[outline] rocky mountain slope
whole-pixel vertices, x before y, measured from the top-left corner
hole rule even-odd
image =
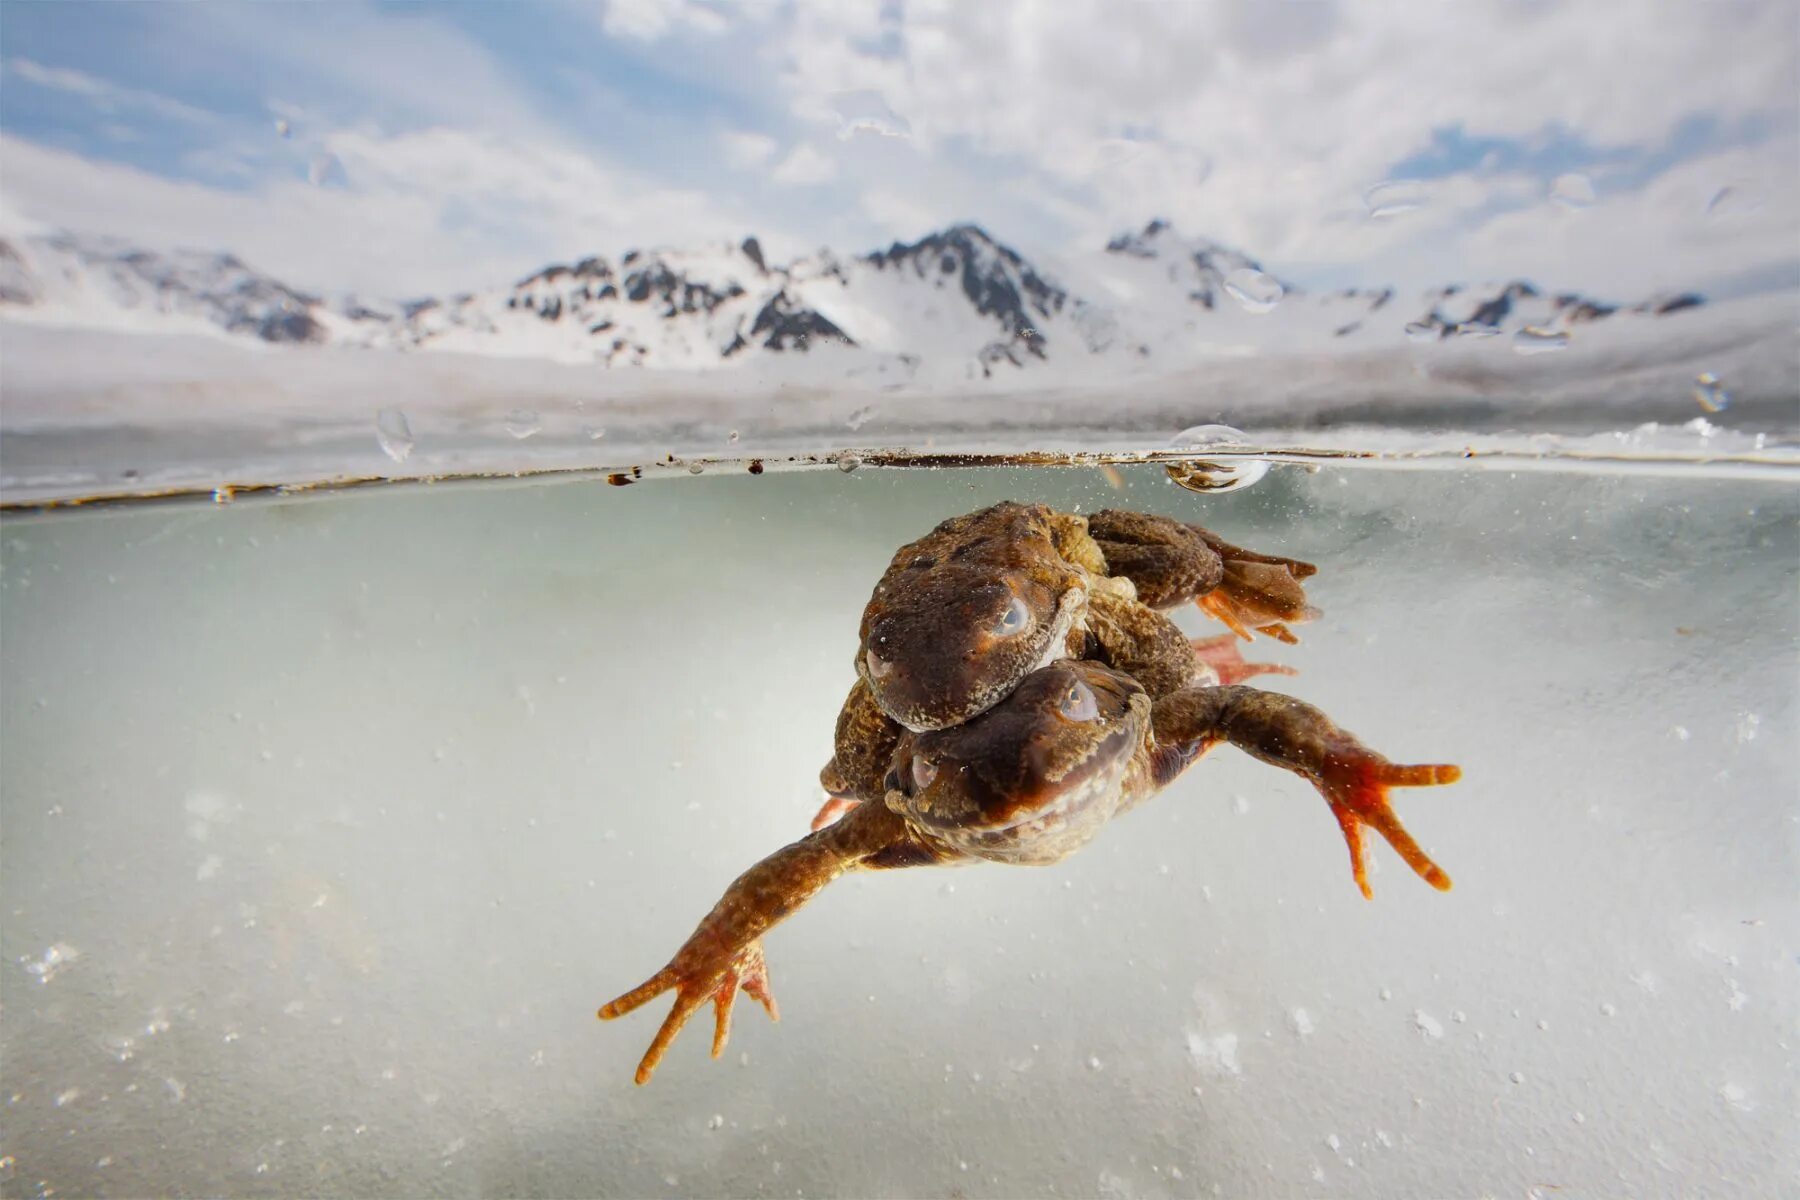
[[[1384,287],[1309,294],[1266,273],[1256,260],[1230,247],[1183,236],[1159,219],[1070,264],[1066,279],[1042,269],[977,226],[964,224],[848,259],[826,249],[785,264],[771,263],[754,237],[739,244],[639,251],[548,266],[508,287],[398,303],[306,294],[258,272],[229,254],[186,251],[162,254],[108,239],[62,234],[0,241],[0,317],[56,326],[214,334],[269,343],[468,353],[625,367],[700,370],[803,357],[825,371],[912,379],[921,372],[964,379],[1122,359],[1172,366],[1220,355],[1369,348],[1413,340],[1512,335],[1521,349],[1558,347],[1581,324],[1660,318],[1704,302],[1689,293],[1620,306],[1576,294],[1546,292],[1525,281],[1441,287],[1411,298]]]

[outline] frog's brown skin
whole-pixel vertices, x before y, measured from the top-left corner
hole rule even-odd
[[[1159,611],[1192,602],[1227,625],[1237,636],[1250,641],[1252,629],[1288,643],[1297,641],[1285,623],[1315,619],[1319,612],[1307,604],[1301,581],[1317,573],[1314,565],[1286,557],[1265,555],[1234,546],[1201,526],[1181,523],[1170,518],[1124,510],[1103,510],[1087,518],[1087,532],[1103,554],[1111,574],[1133,580],[1140,602]]]
[[[1355,881],[1368,897],[1361,829],[1374,828],[1427,883],[1446,891],[1451,881],[1406,833],[1386,798],[1388,787],[1445,784],[1460,778],[1457,766],[1393,764],[1302,701],[1244,686],[1186,688],[1153,701],[1137,680],[1097,663],[1064,659],[1035,672],[1003,701],[966,724],[933,732],[903,734],[893,747],[880,780],[847,780],[853,790],[882,795],[883,803],[861,803],[847,817],[768,856],[735,880],[664,969],[598,1011],[603,1020],[624,1015],[670,989],[677,999],[635,1072],[637,1083],[647,1082],[682,1025],[708,1000],[715,1005],[714,1057],[724,1048],[736,991],[745,989],[774,1015],[760,937],[847,871],[981,860],[1021,864],[1055,863],[1091,839],[1105,823],[1166,786],[1221,740],[1310,780],[1326,799],[1349,845]],[[851,761],[872,770],[873,753]]]
[[[965,721],[1003,699],[1029,672],[1059,657],[1096,657],[1138,678],[1155,698],[1193,682],[1194,660],[1185,636],[1154,610],[1196,600],[1247,639],[1249,624],[1283,640],[1294,640],[1281,621],[1312,617],[1299,581],[1315,572],[1309,564],[1242,551],[1200,528],[1145,514],[1109,511],[1087,518],[1038,505],[1005,502],[949,520],[896,553],[863,612],[855,667],[875,703],[892,719],[914,731],[946,728]]]

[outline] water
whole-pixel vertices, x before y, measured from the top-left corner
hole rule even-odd
[[[1116,489],[1095,469],[724,473],[616,489],[596,483],[417,487],[311,498],[76,512],[0,522],[0,776],[5,1195],[455,1195],[1434,1194],[1782,1192],[1800,1170],[1794,1130],[1796,688],[1800,497],[1789,482],[1688,476],[1275,468],[1254,488],[1195,496],[1151,466],[1121,469]],[[1330,816],[1304,783],[1223,750],[1056,868],[918,869],[839,882],[768,940],[780,1025],[743,1010],[721,1062],[691,1028],[647,1089],[630,1080],[662,1009],[601,1025],[594,1007],[659,967],[737,871],[806,828],[869,589],[895,547],[940,519],[1008,496],[1072,507],[1132,506],[1202,520],[1233,540],[1320,563],[1311,595],[1326,612],[1295,647],[1255,647],[1304,673],[1280,681],[1395,758],[1460,762],[1461,784],[1397,795],[1400,813],[1457,884],[1441,896],[1378,850],[1373,905],[1357,896]]]

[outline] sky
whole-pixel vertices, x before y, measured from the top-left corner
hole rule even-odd
[[[854,254],[970,220],[1054,271],[1155,217],[1248,252],[1281,278],[1314,287],[1522,278],[1618,300],[1689,287],[1727,296],[1800,281],[1800,0],[1611,0],[1607,3],[1194,2],[877,0],[867,3],[600,0],[594,3],[99,4],[8,0],[0,6],[0,232],[70,230],[119,236],[149,247],[224,249],[295,287],[395,298],[487,288],[589,254],[758,236],[775,259],[828,247]]]

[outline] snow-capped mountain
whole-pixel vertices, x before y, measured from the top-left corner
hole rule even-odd
[[[1204,358],[1284,351],[1325,351],[1505,332],[1553,340],[1588,322],[1661,316],[1703,303],[1692,293],[1660,297],[1626,307],[1567,293],[1546,293],[1523,281],[1437,288],[1408,302],[1389,287],[1310,294],[1274,277],[1248,254],[1184,235],[1159,219],[1053,274],[968,223],[848,259],[824,249],[786,264],[770,263],[758,242],[640,251],[549,266],[508,287],[401,303],[310,296],[255,271],[229,254],[156,253],[114,241],[63,234],[0,241],[0,317],[51,325],[215,334],[267,342],[470,353],[623,367],[710,369],[806,357],[824,368],[910,380],[921,371],[959,378],[1124,359],[1173,367]]]

